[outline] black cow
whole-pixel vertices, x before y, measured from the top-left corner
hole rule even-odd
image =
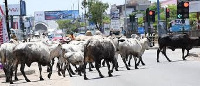
[[[106,62],[108,67],[108,73],[110,78],[113,75],[111,74],[113,71],[114,66],[115,68],[116,58],[113,56],[115,55],[115,51],[114,46],[111,42],[106,40],[90,39],[84,47],[84,79],[87,80],[88,78],[86,76],[86,70],[85,72],[86,67],[86,63],[89,62],[95,62],[95,67],[98,72],[100,77],[102,78],[104,77],[101,73],[99,69],[100,67],[101,61],[103,58]],[[109,63],[110,61],[113,65],[112,70],[110,70],[110,65]]]
[[[170,63],[172,61],[167,57],[166,52],[166,47],[170,48],[173,52],[176,48],[181,48],[182,50],[182,59],[185,60],[187,59],[185,59],[189,54],[189,50],[192,49],[193,46],[198,46],[200,42],[199,38],[197,39],[191,39],[188,34],[178,34],[174,35],[174,34],[169,35],[165,34],[158,38],[158,41],[159,47],[157,51],[157,62],[159,62],[159,54],[161,51]],[[188,55],[184,56],[184,51],[187,50],[187,54]]]

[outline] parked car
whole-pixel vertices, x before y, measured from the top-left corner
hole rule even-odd
[[[60,34],[55,34],[53,38],[52,37],[52,41],[67,41],[69,39],[67,37],[63,36]]]

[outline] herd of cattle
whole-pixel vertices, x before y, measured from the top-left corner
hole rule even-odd
[[[29,42],[24,42],[16,41],[11,39],[9,43],[5,43],[1,45],[0,50],[0,62],[2,63],[6,78],[6,82],[10,82],[10,84],[13,84],[12,76],[14,71],[15,75],[15,80],[18,80],[17,76],[17,72],[18,64],[21,64],[20,70],[26,81],[30,82],[26,75],[24,69],[26,64],[29,68],[33,62],[37,62],[39,67],[40,75],[40,80],[44,80],[41,73],[42,71],[42,66],[47,66],[47,71],[49,72],[48,77],[50,79],[52,72],[52,68],[54,64],[54,58],[58,58],[57,66],[58,70],[58,75],[63,75],[65,78],[65,70],[67,69],[70,77],[75,74],[71,67],[72,64],[76,69],[75,71],[80,75],[84,74],[84,79],[87,80],[86,71],[86,65],[89,64],[89,70],[92,70],[93,63],[95,63],[95,67],[98,72],[100,77],[102,78],[104,77],[99,69],[102,65],[101,63],[107,64],[109,77],[111,77],[114,69],[118,72],[118,55],[120,55],[127,69],[130,70],[130,60],[134,57],[135,66],[135,70],[140,63],[141,62],[143,66],[145,64],[142,59],[142,56],[145,50],[149,48],[150,39],[147,37],[140,37],[136,35],[132,35],[132,38],[127,38],[123,36],[119,37],[113,36],[106,37],[101,35],[96,35],[92,36],[80,36],[75,38],[78,40],[73,40],[68,43],[62,44],[58,42],[54,42],[42,39],[32,40]],[[178,35],[164,35],[158,38],[159,47],[157,51],[157,62],[159,62],[159,53],[162,52],[168,61],[172,61],[166,56],[166,47],[167,47],[173,50],[177,48],[182,48],[183,54],[183,61],[188,56],[189,50],[194,46],[200,46],[200,39],[198,38],[194,39],[190,38],[187,34],[180,34]],[[185,48],[188,52],[186,56],[184,56],[184,52]]]

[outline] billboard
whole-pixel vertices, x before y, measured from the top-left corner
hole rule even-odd
[[[17,16],[21,15],[20,14],[20,4],[9,4],[8,7],[8,15]],[[27,15],[26,14],[26,5],[24,1],[22,3],[21,1],[22,7],[22,11],[21,11],[23,16]],[[1,5],[2,8],[5,13],[5,5]]]
[[[44,21],[45,19],[44,11],[37,11],[35,12],[34,13],[34,17],[35,21]]]
[[[45,20],[53,20],[66,19],[73,19],[78,17],[79,15],[79,11],[77,10],[66,10],[62,11],[46,11],[44,12],[45,16]]]

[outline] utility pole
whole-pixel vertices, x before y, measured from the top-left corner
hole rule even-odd
[[[127,0],[125,0],[125,8],[124,6],[125,15],[124,13],[125,17],[124,20],[125,18],[124,23],[124,30],[127,32],[125,33],[127,36],[128,31],[127,26],[127,20],[126,9],[127,5],[126,7],[127,3]]]
[[[10,34],[9,21],[8,9],[8,5],[7,0],[5,0],[5,4],[6,16],[6,26],[8,34],[8,37],[10,41]]]
[[[157,11],[158,19],[157,24],[158,36],[160,36],[161,30],[159,23],[160,19],[160,4],[159,0],[157,0]]]
[[[20,27],[23,33],[22,36],[23,34],[23,40],[25,40],[25,39],[24,26],[22,13],[22,0],[20,0]]]

